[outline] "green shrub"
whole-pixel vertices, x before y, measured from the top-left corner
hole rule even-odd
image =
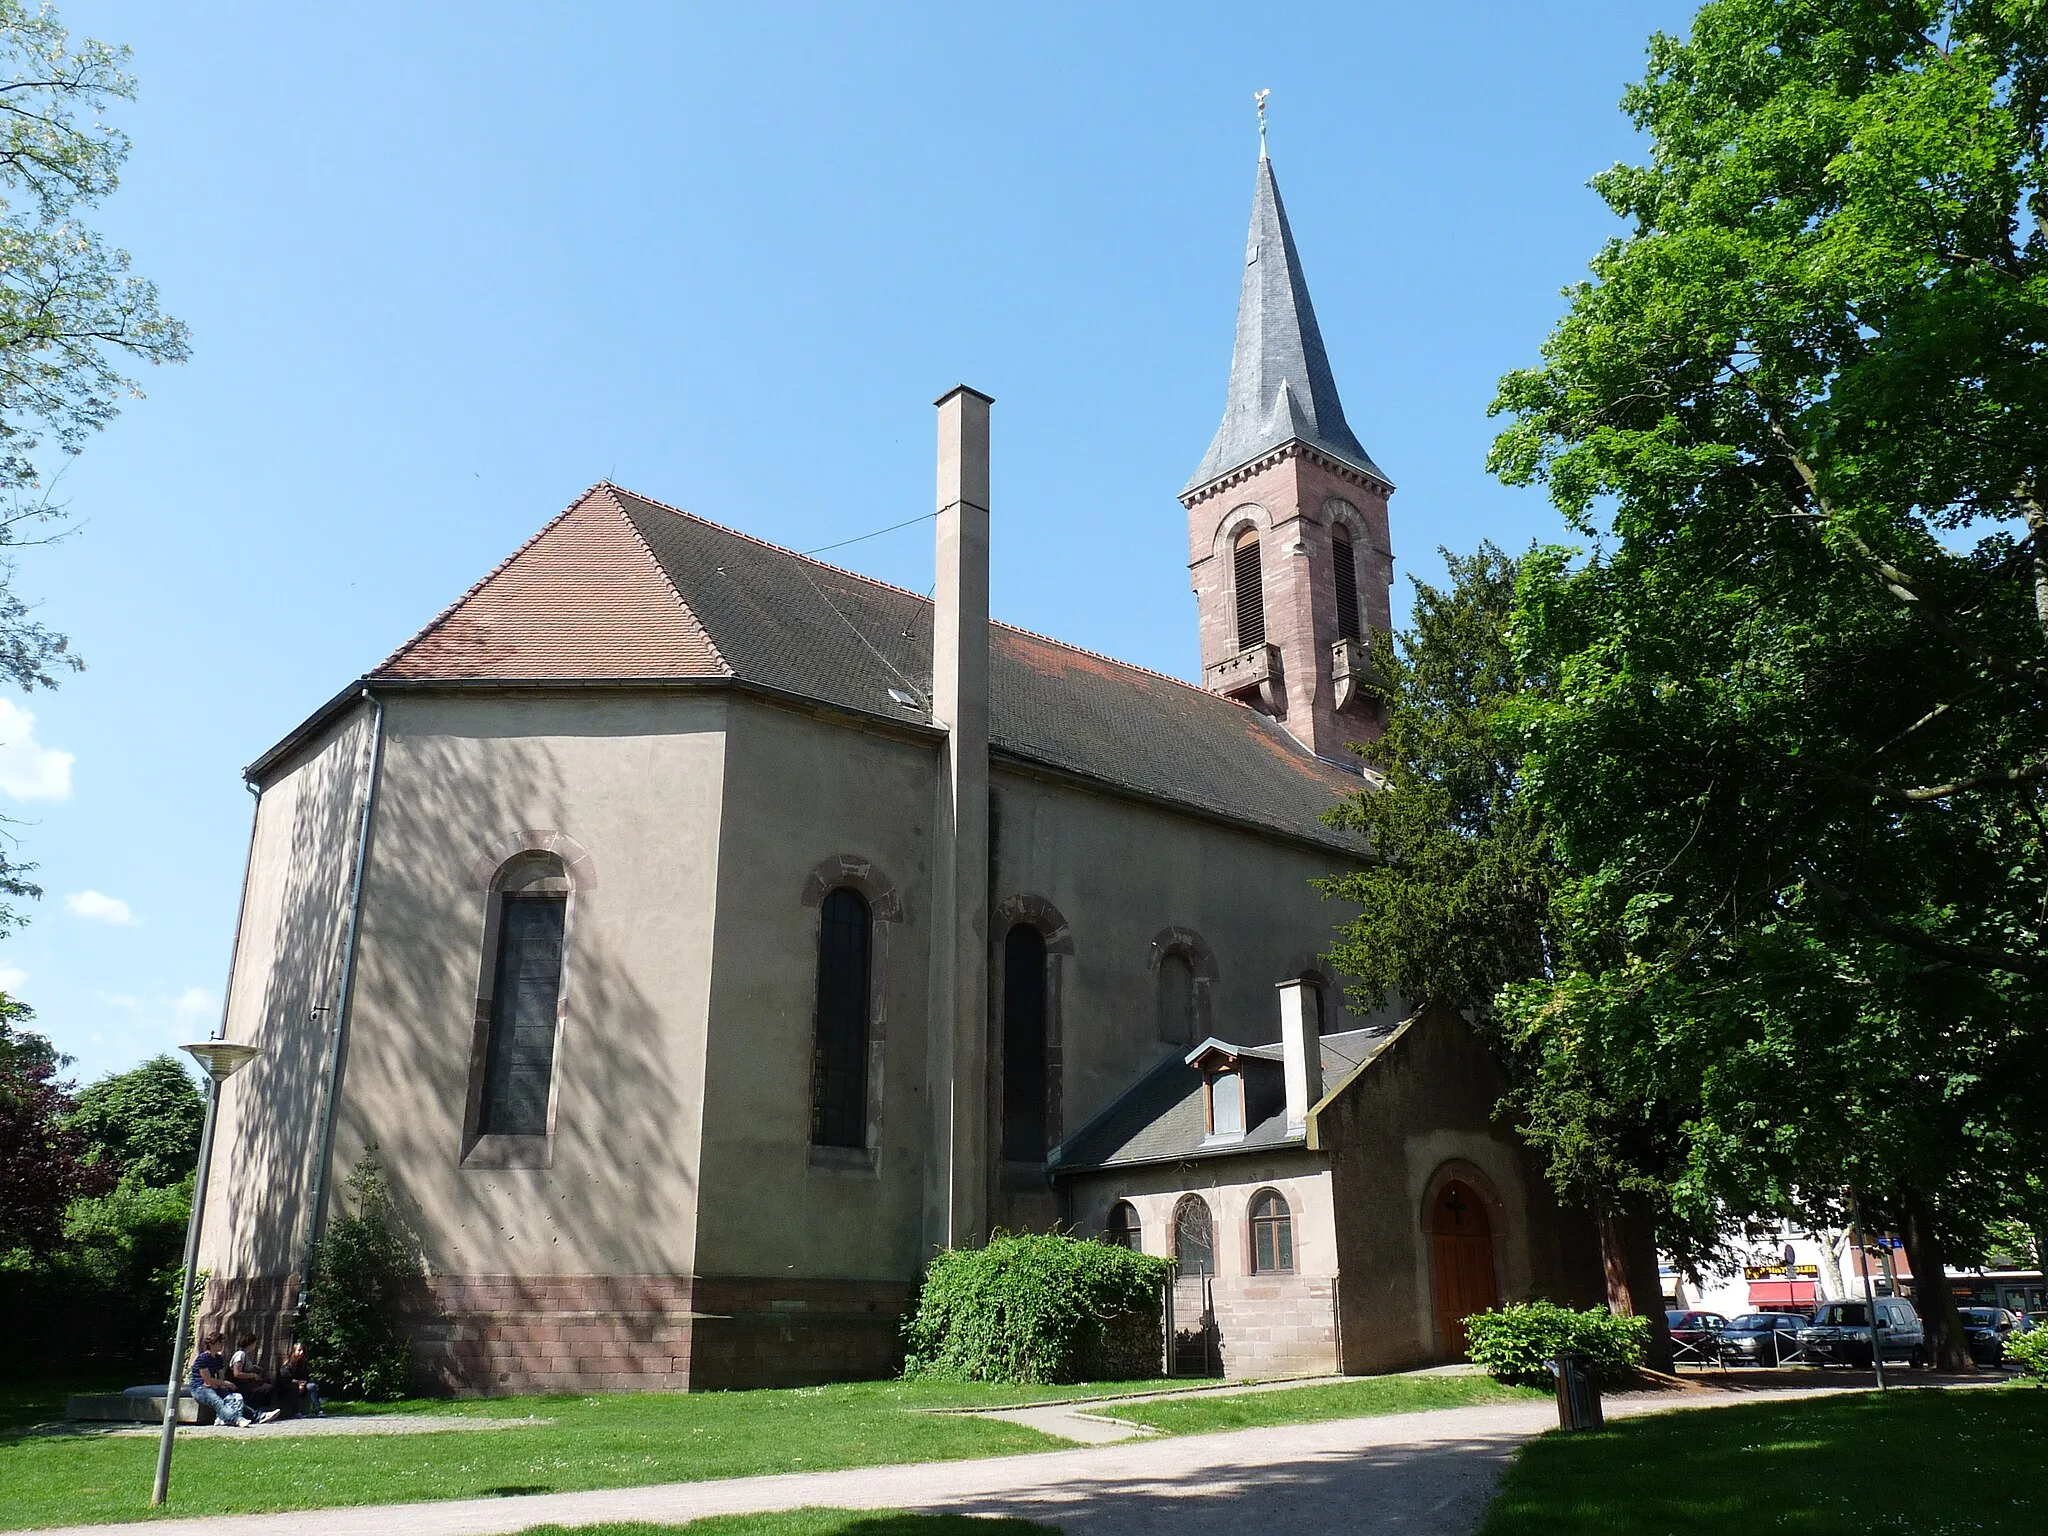
[[[1562,1351],[1573,1350],[1589,1356],[1596,1380],[1603,1386],[1620,1386],[1643,1361],[1649,1326],[1645,1318],[1617,1316],[1602,1307],[1577,1312],[1548,1301],[1532,1301],[1476,1314],[1465,1320],[1470,1357],[1500,1383],[1547,1387],[1553,1380],[1548,1363]]]
[[[906,1321],[906,1379],[1038,1383],[1128,1379],[1157,1375],[1161,1360],[1161,1288],[1171,1268],[1166,1260],[1064,1235],[997,1235],[983,1249],[942,1251],[930,1262],[913,1315]]]
[[[2014,1333],[2007,1341],[2005,1355],[2007,1362],[2018,1366],[2029,1378],[2048,1379],[2048,1327],[2037,1326],[2024,1333]]]
[[[410,1394],[412,1362],[403,1322],[422,1280],[422,1267],[398,1226],[388,1185],[374,1145],[367,1149],[346,1182],[357,1208],[333,1217],[318,1245],[305,1322],[299,1332],[326,1396],[388,1402]]]

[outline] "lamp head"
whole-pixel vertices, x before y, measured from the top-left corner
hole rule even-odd
[[[263,1052],[259,1048],[251,1045],[217,1040],[209,1040],[185,1045],[183,1049],[198,1060],[215,1084],[221,1083]]]

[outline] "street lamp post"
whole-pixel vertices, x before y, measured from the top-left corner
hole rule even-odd
[[[210,1082],[185,1248],[182,1287],[166,1392],[161,1439],[150,1506],[161,1507],[166,1499],[183,1374],[183,1360],[189,1327],[198,1251],[221,1088],[225,1080],[261,1053],[256,1046],[211,1040],[183,1046],[206,1070]]]

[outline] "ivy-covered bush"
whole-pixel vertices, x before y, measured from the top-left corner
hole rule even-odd
[[[300,1331],[324,1396],[367,1401],[392,1401],[410,1394],[412,1364],[403,1322],[422,1278],[422,1267],[399,1227],[382,1165],[373,1144],[363,1155],[346,1181],[356,1208],[333,1217],[318,1245],[305,1322]]]
[[[1644,1359],[1649,1323],[1642,1317],[1620,1317],[1601,1307],[1578,1312],[1549,1301],[1531,1301],[1476,1314],[1465,1319],[1469,1357],[1495,1379],[1506,1384],[1548,1386],[1553,1380],[1549,1363],[1561,1352],[1572,1349],[1589,1357],[1595,1378],[1602,1386],[1622,1386]]]
[[[997,1235],[982,1249],[942,1251],[930,1262],[915,1310],[905,1325],[907,1379],[1036,1383],[1134,1379],[1155,1376],[1161,1367],[1161,1289],[1171,1267],[1165,1259],[1059,1235]]]
[[[2032,1380],[2048,1380],[2048,1327],[2037,1326],[2024,1333],[2014,1333],[2006,1340],[2005,1359],[2007,1363],[2018,1367]]]

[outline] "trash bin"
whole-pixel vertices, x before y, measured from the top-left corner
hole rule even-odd
[[[1560,1429],[1566,1431],[1599,1429],[1605,1425],[1599,1389],[1594,1377],[1589,1357],[1577,1351],[1564,1351],[1549,1363],[1555,1380]]]

